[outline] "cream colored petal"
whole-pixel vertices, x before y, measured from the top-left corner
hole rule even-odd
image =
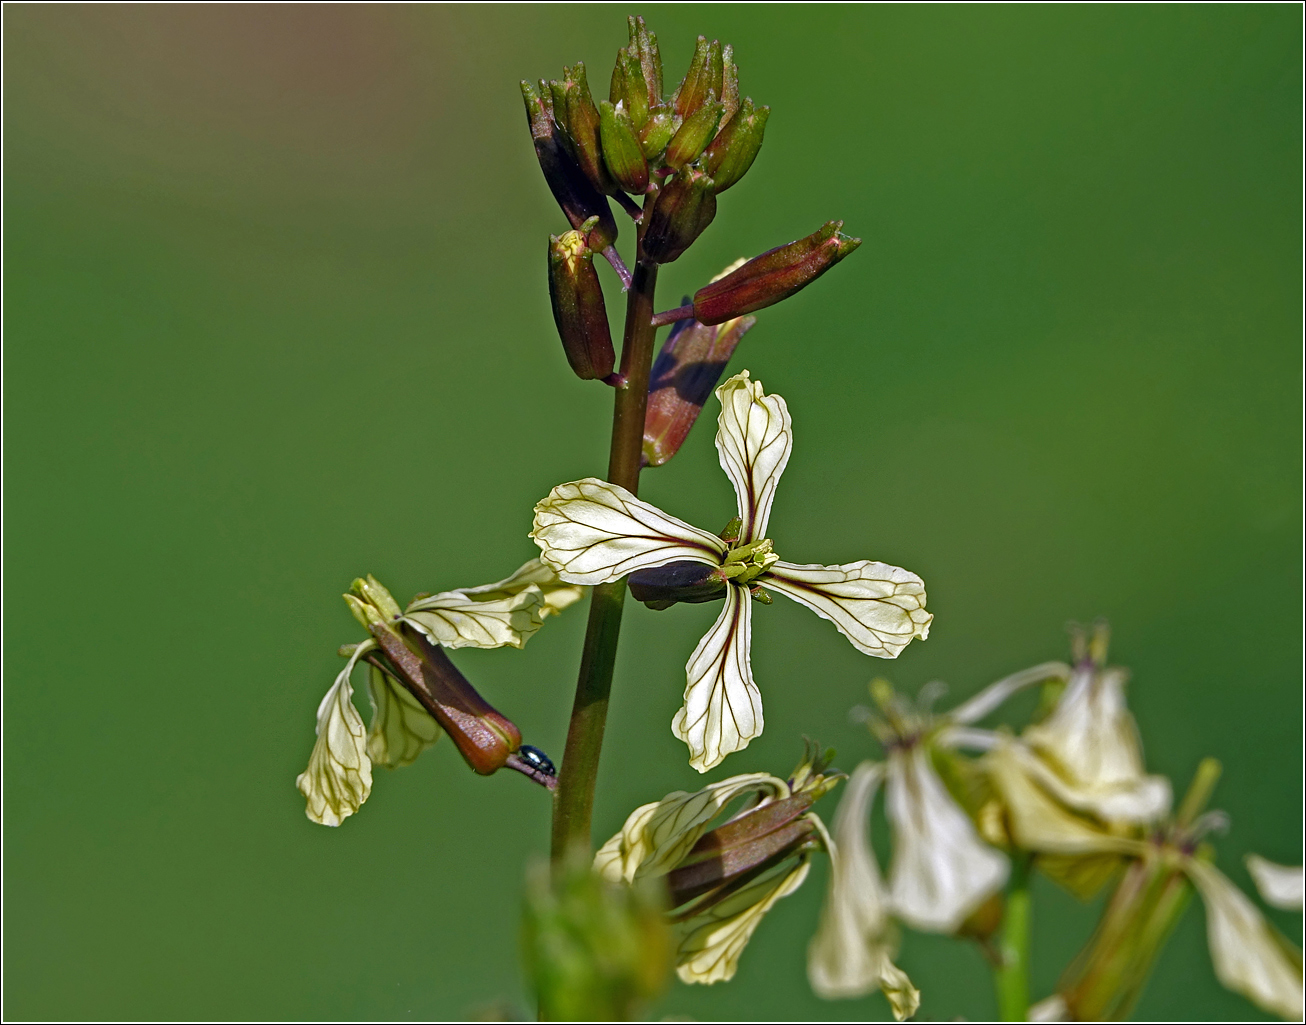
[[[706,772],[718,764],[729,754],[742,749],[763,732],[764,721],[760,694],[753,680],[750,656],[751,634],[751,596],[746,588],[733,585],[728,587],[723,609],[715,623],[703,637],[687,663],[687,684],[682,708],[673,719],[672,732],[690,747],[690,765],[700,772]]]
[[[879,562],[865,561],[834,566],[798,565],[780,561],[759,577],[757,583],[797,601],[831,622],[859,651],[874,656],[894,659],[913,638],[926,639],[933,616],[925,610],[926,596],[922,580],[908,571]]]
[[[887,770],[886,808],[893,830],[893,859],[890,871],[890,903],[896,916],[919,930],[953,933],[979,904],[1004,885],[1010,868],[1006,856],[982,842],[966,814],[949,794],[931,764],[927,748],[918,745],[911,749],[890,751]]]
[[[315,823],[336,827],[346,818],[356,812],[369,795],[372,782],[371,762],[367,752],[366,733],[362,720],[351,700],[353,691],[350,677],[359,658],[376,645],[369,643],[358,647],[319,705],[316,726],[317,738],[306,771],[296,778],[296,787],[306,796],[306,816]]]
[[[681,927],[676,959],[678,976],[685,983],[710,984],[731,979],[736,971],[740,955],[765,914],[779,899],[793,892],[801,885],[811,865],[805,856],[795,866],[787,862],[756,879],[702,914],[692,918]]]
[[[537,586],[532,585],[522,591],[506,597],[484,600],[456,591],[443,592],[412,603],[403,617],[404,621],[428,636],[432,642],[450,649],[464,647],[491,648],[506,646],[521,648],[540,626],[546,608],[542,593]]]
[[[435,743],[442,731],[437,722],[405,687],[375,666],[369,665],[369,691],[374,712],[367,734],[367,751],[373,762],[394,768],[411,764],[425,748]]]
[[[691,561],[718,566],[728,548],[720,538],[694,527],[633,496],[623,488],[591,477],[580,481],[559,485],[536,506],[532,537],[540,547],[543,561],[554,569],[563,580],[575,584],[594,585],[617,580],[637,570],[653,568],[677,561]]]
[[[1058,993],[1053,995],[1030,1006],[1028,1016],[1029,1022],[1060,1022],[1069,1020],[1067,1003]]]
[[[760,381],[752,381],[746,370],[718,386],[716,394],[722,405],[716,442],[720,463],[736,490],[741,527],[740,540],[745,543],[764,539],[777,485],[791,454],[792,446],[791,420],[784,399],[777,395],[765,395]]]
[[[764,773],[752,773],[731,777],[692,793],[678,791],[669,794],[660,801],[644,805],[632,812],[619,832],[603,845],[595,858],[594,869],[609,880],[630,882],[639,877],[664,874],[674,868],[731,801],[748,794],[760,794],[760,801],[749,808],[790,796],[786,781]]]
[[[1010,697],[1024,689],[1053,679],[1068,680],[1072,669],[1064,663],[1054,661],[1038,665],[1011,675],[990,685],[948,713],[948,718],[953,722],[965,725],[976,722],[995,710]]]
[[[1244,860],[1260,895],[1267,904],[1280,909],[1301,911],[1303,907],[1303,867],[1280,865],[1255,854],[1248,854]]]
[[[1119,854],[1138,855],[1145,851],[1145,845],[1138,841],[1110,834],[1096,823],[1070,812],[1035,781],[1050,775],[1039,757],[1018,742],[1008,741],[984,756],[980,762],[1006,806],[1008,828],[1014,841],[1021,848],[1038,852],[1069,855]]]
[[[584,587],[562,581],[556,571],[535,557],[524,564],[507,578],[493,583],[471,588],[460,588],[455,590],[481,601],[487,601],[508,598],[533,586],[538,587],[542,595],[543,605],[540,610],[541,618],[558,613],[585,597],[587,591]]]
[[[1211,864],[1194,859],[1186,859],[1184,868],[1201,894],[1206,908],[1208,941],[1215,973],[1224,986],[1243,995],[1263,1009],[1289,1020],[1301,1020],[1303,1016],[1303,984],[1300,952],[1288,948],[1287,941],[1277,934],[1249,899]]]
[[[888,998],[898,1021],[913,1015],[919,1006],[919,994],[905,974],[892,963],[894,936],[887,912],[887,897],[868,837],[869,814],[876,789],[884,774],[884,765],[867,761],[857,767],[850,778],[835,817],[831,875],[820,924],[808,948],[808,978],[816,994],[826,999],[856,998],[880,987]]]

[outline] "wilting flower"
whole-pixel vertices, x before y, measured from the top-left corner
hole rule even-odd
[[[443,732],[449,732],[472,769],[485,775],[507,765],[548,786],[548,760],[530,748],[522,748],[518,728],[485,702],[444,654],[444,647],[521,647],[547,617],[582,597],[583,589],[563,583],[538,560],[531,560],[508,578],[489,585],[418,598],[403,613],[388,591],[373,577],[357,580],[345,600],[373,637],[341,650],[349,660],[320,704],[317,715],[317,738],[307,769],[295,782],[307,800],[306,815],[314,822],[335,827],[358,810],[371,792],[373,761],[393,767],[408,765]],[[368,661],[373,718],[367,730],[353,702],[352,674],[360,660]]]
[[[852,774],[835,816],[833,834],[838,854],[832,865],[830,882],[819,928],[808,947],[808,978],[816,994],[827,999],[860,997],[878,988],[884,992],[898,1021],[915,1014],[921,997],[904,972],[892,963],[898,939],[890,914],[889,902],[866,830],[875,792],[884,775],[884,765],[865,761]]]
[[[1267,904],[1280,909],[1301,911],[1303,907],[1303,867],[1277,864],[1255,854],[1248,854],[1245,859],[1245,863],[1262,898]]]
[[[867,561],[831,566],[794,564],[780,561],[767,534],[771,504],[792,447],[792,428],[786,404],[779,395],[767,395],[745,370],[715,391],[722,405],[716,442],[721,465],[733,483],[738,499],[738,527],[725,540],[669,515],[618,486],[593,478],[560,485],[536,506],[532,535],[541,549],[543,559],[564,581],[587,586],[615,581],[637,571],[687,564],[710,567],[700,574],[699,587],[708,597],[724,596],[725,608],[688,660],[684,706],[673,721],[673,732],[690,746],[690,765],[705,772],[763,732],[761,699],[751,673],[751,596],[767,601],[763,586],[801,603],[832,622],[860,652],[893,658],[915,637],[926,638],[932,617],[925,609],[924,584],[918,576],[898,567]]]
[[[824,762],[810,754],[787,781],[761,772],[739,775],[710,785],[695,793],[675,792],[633,811],[621,829],[595,855],[594,870],[613,882],[663,877],[666,881],[670,921],[675,925],[677,973],[685,983],[713,983],[734,977],[740,955],[767,911],[781,898],[796,890],[806,877],[813,852],[825,850],[835,859],[835,849],[820,819],[809,808],[843,776],[826,773]],[[744,798],[743,807],[716,828],[708,829],[732,802]]]

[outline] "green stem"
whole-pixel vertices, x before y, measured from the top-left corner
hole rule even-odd
[[[1005,909],[998,944],[1000,962],[994,973],[994,977],[1000,1020],[1022,1022],[1027,1020],[1029,1004],[1029,967],[1031,924],[1031,897],[1029,887],[1031,857],[1026,855],[1015,860],[1006,897]]]
[[[594,587],[575,697],[564,754],[555,791],[551,850],[553,863],[557,868],[571,850],[591,851],[591,819],[595,784],[605,725],[626,587],[625,579]],[[648,387],[655,331],[652,321],[657,265],[638,261],[629,290],[620,371],[625,383],[616,388],[608,479],[634,494],[638,491]]]

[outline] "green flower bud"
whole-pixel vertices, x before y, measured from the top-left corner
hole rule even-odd
[[[722,48],[718,40],[709,44],[703,36],[699,36],[690,68],[678,89],[673,102],[676,113],[683,119],[688,119],[707,99],[709,91],[718,97],[722,95],[724,82],[724,70]]]
[[[615,355],[602,292],[592,260],[592,253],[582,232],[573,230],[558,236],[551,236],[549,251],[549,288],[554,318],[569,365],[582,380],[605,378],[613,372]]]
[[[754,108],[751,98],[746,98],[734,117],[730,118],[707,149],[706,168],[716,182],[718,192],[724,191],[740,180],[750,168],[762,145],[765,127],[770,111],[769,107]]]
[[[649,173],[648,164],[636,134],[634,125],[623,107],[604,101],[601,105],[600,117],[603,158],[612,177],[626,192],[639,195],[646,191],[649,183]]]
[[[714,92],[709,91],[707,98],[691,116],[687,117],[671,140],[666,150],[665,161],[667,165],[677,170],[698,157],[717,132],[717,128],[723,109]]]
[[[615,63],[609,99],[613,105],[621,104],[627,112],[636,128],[642,128],[649,116],[650,107],[649,94],[638,57],[625,50],[619,50]]]
[[[649,161],[659,160],[662,156],[680,124],[679,120],[670,108],[663,108],[651,114],[640,133],[640,142],[645,156]]]
[[[590,247],[600,252],[614,242],[617,236],[617,226],[606,199],[595,187],[563,143],[555,116],[552,92],[542,81],[538,89],[524,80],[521,87],[536,153],[547,184],[573,228],[579,228],[591,218],[597,218],[594,226],[588,230]]]
[[[862,240],[839,234],[843,221],[831,221],[812,235],[769,251],[749,261],[734,271],[702,288],[695,294],[693,302],[694,318],[701,323],[712,325],[767,307],[800,291],[858,247]]]
[[[720,98],[724,106],[721,123],[728,124],[738,110],[740,103],[738,80],[738,71],[733,59],[733,47],[727,43],[722,52],[723,68],[723,84]]]
[[[550,83],[554,114],[572,153],[584,174],[599,192],[610,195],[617,191],[617,186],[604,165],[600,143],[600,118],[589,88],[584,63],[578,63],[572,67],[564,69],[564,80]]]
[[[705,172],[691,167],[675,175],[661,190],[657,197],[640,243],[646,258],[658,263],[669,263],[678,258],[701,234],[715,217],[717,207],[713,181]]]
[[[641,75],[647,91],[647,106],[651,108],[662,104],[662,66],[656,34],[648,31],[642,17],[628,17],[629,44],[626,51],[640,63]]]

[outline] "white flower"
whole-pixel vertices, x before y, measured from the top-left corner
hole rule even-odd
[[[438,723],[410,691],[387,673],[373,665],[369,665],[369,692],[374,713],[367,734],[367,751],[373,762],[396,768],[411,764],[423,750],[436,742],[442,732]]]
[[[1248,854],[1245,859],[1245,863],[1262,898],[1267,904],[1280,909],[1301,911],[1303,907],[1303,867],[1279,865],[1255,854]]]
[[[732,777],[693,793],[676,792],[633,811],[623,826],[595,855],[594,869],[611,882],[630,882],[652,876],[667,877],[677,940],[677,974],[686,983],[710,984],[734,977],[740,955],[768,910],[781,898],[796,890],[806,877],[812,852],[823,849],[833,854],[833,846],[819,818],[807,809],[840,778],[802,772],[802,766],[790,782],[760,772]],[[731,802],[744,797],[744,807],[709,834],[709,827]]]
[[[915,1014],[921,997],[905,973],[891,962],[896,948],[895,930],[889,916],[888,901],[867,832],[871,804],[884,772],[883,764],[864,762],[853,772],[834,819],[833,838],[838,854],[834,860],[820,925],[808,948],[808,977],[814,991],[824,999],[857,998],[879,988],[884,992],[898,1021]]]
[[[311,821],[328,826],[337,826],[356,811],[371,793],[372,773],[363,723],[351,700],[353,692],[350,677],[359,659],[376,645],[372,641],[357,647],[319,705],[316,723],[317,738],[306,771],[297,777],[296,786],[307,799],[306,814]]]
[[[986,899],[1005,884],[1010,867],[1006,856],[982,842],[969,818],[949,793],[930,763],[930,755],[924,744],[889,751],[886,790],[886,809],[893,828],[894,849],[889,882],[891,907],[899,918],[921,931],[952,933]]]
[[[673,720],[673,732],[690,747],[690,765],[705,772],[763,732],[762,701],[750,671],[751,593],[762,586],[784,594],[832,622],[859,651],[881,657],[894,657],[915,637],[926,637],[932,616],[926,611],[924,585],[917,575],[883,563],[864,561],[835,566],[800,565],[779,561],[766,534],[771,506],[792,446],[791,420],[782,397],[767,396],[746,371],[726,381],[715,391],[722,404],[716,443],[721,463],[735,488],[741,525],[738,539],[730,543],[667,514],[615,485],[593,478],[560,485],[536,506],[533,534],[546,563],[565,581],[589,586],[618,580],[633,572],[683,561],[711,565],[727,589],[723,611],[688,660],[684,706]]]

